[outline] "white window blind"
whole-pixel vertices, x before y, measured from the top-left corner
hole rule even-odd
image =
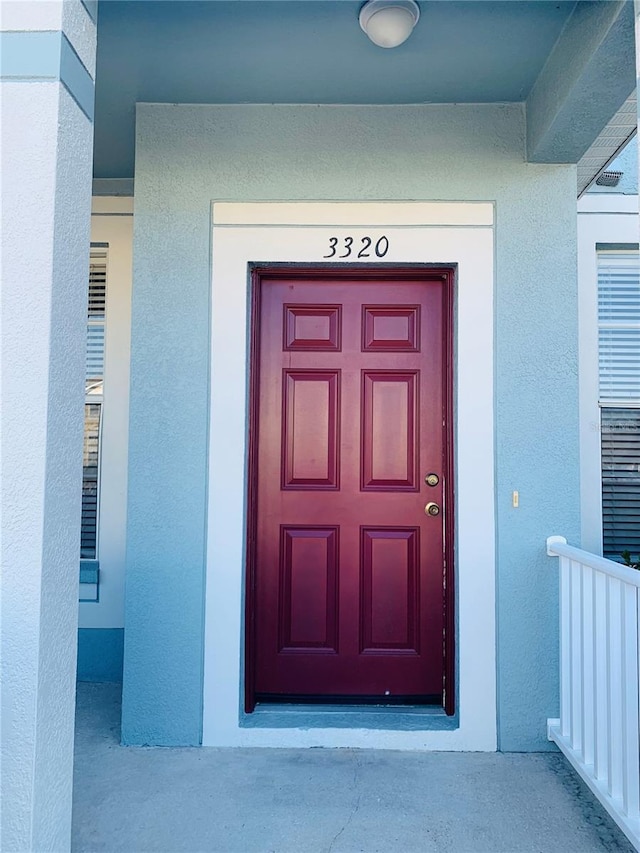
[[[599,330],[599,379],[601,404],[621,404],[633,400],[640,401],[640,272],[638,251],[607,251],[598,253],[598,308]]]
[[[91,395],[102,394],[102,388],[104,368],[106,281],[106,250],[92,250],[91,256],[89,278],[87,332],[86,369],[86,393]]]
[[[84,428],[81,538],[80,547],[81,559],[97,559],[99,500],[100,449],[105,343],[106,289],[107,258],[106,249],[91,248],[88,290],[86,360],[86,394]]]
[[[623,551],[628,550],[636,557],[640,552],[640,268],[638,251],[609,250],[598,253],[599,378],[601,415],[602,499],[603,521],[603,554],[613,559],[619,559]]]

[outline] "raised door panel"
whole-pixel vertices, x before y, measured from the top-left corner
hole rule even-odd
[[[288,351],[341,351],[341,305],[284,305],[283,332],[283,350]]]
[[[361,532],[361,649],[364,654],[388,653],[392,651],[402,654],[419,654],[419,611],[420,599],[419,578],[419,528],[363,528]]]
[[[362,351],[383,352],[418,352],[420,348],[420,306],[372,305],[364,305],[362,320]]]
[[[338,561],[338,528],[288,527],[282,526],[281,531],[280,564],[279,620],[280,630],[279,651],[301,650],[334,653],[337,649],[338,613],[338,583],[337,579]]]
[[[340,405],[340,371],[283,370],[282,464],[282,488],[303,490],[324,489],[337,489],[339,485]]]
[[[418,429],[418,372],[363,371],[362,377],[361,464],[361,487],[363,491],[416,491],[418,487],[418,456],[417,451]]]

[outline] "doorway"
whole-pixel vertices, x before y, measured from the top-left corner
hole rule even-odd
[[[355,268],[258,268],[253,271],[246,622],[246,711],[253,710],[255,702],[434,704],[454,713],[454,674],[452,350],[453,269],[447,268]]]

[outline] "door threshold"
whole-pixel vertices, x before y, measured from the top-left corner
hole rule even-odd
[[[250,714],[243,713],[240,717],[240,726],[246,728],[336,728],[409,731],[430,730],[454,730],[459,728],[458,715],[448,716],[441,705],[353,705],[333,704],[311,705],[307,703],[257,703],[254,711]]]
[[[281,706],[302,706],[343,708],[351,706],[380,708],[401,706],[406,707],[425,707],[442,708],[442,699],[440,694],[402,696],[398,695],[362,695],[312,694],[308,695],[290,694],[278,694],[256,693],[255,698],[256,703],[264,706],[273,704]]]

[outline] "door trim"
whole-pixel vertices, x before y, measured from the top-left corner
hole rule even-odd
[[[376,748],[410,750],[495,751],[497,743],[496,593],[495,371],[494,352],[495,309],[495,205],[492,201],[235,202],[213,201],[211,215],[210,387],[203,696],[203,744],[207,746],[370,748],[374,731]],[[299,711],[244,713],[244,599],[245,595],[248,425],[250,268],[252,264],[320,263],[331,237],[362,239],[373,232],[388,235],[391,244],[385,261],[391,265],[458,265],[454,333],[455,362],[456,510],[456,713],[453,718],[425,709],[398,709],[392,714],[365,713],[356,709],[334,716]]]
[[[451,717],[456,710],[455,668],[455,652],[456,648],[454,546],[455,524],[454,514],[455,504],[454,484],[455,480],[454,413],[453,405],[454,387],[453,314],[455,290],[455,267],[441,265],[350,265],[346,267],[317,264],[259,264],[251,267],[249,382],[249,408],[246,546],[245,611],[245,656],[244,713],[253,713],[255,706],[256,651],[256,573],[259,416],[260,372],[260,319],[261,301],[265,283],[270,278],[302,277],[309,280],[330,278],[332,282],[363,279],[430,280],[435,277],[443,279],[443,350],[442,354],[443,410],[443,469],[446,473],[443,490],[445,507],[443,523],[445,552],[443,569],[445,634],[443,648],[443,706],[446,714]]]

